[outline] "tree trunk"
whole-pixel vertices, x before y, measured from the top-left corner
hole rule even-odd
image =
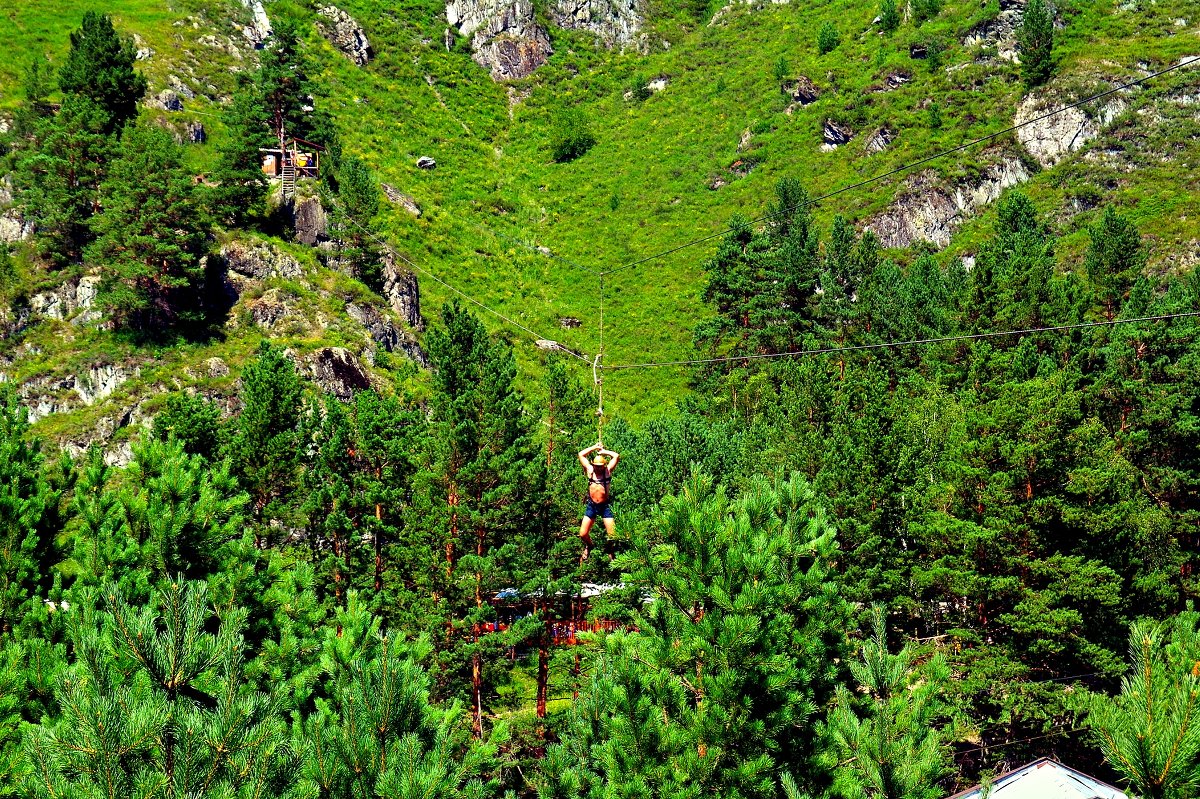
[[[549,651],[544,622],[539,637],[536,706],[536,718],[541,719],[546,718],[547,708],[548,676],[548,669]]]

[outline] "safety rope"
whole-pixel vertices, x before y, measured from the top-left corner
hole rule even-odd
[[[604,353],[604,312],[605,284],[603,275],[600,275],[599,310],[599,350],[593,363],[593,376],[598,398],[598,402],[596,414],[597,420],[597,444],[603,444],[602,429],[604,416],[603,405],[603,391],[602,360]]]

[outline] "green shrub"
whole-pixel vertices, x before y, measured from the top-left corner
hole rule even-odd
[[[927,43],[927,64],[928,68],[931,73],[936,73],[941,70],[944,63],[945,44],[939,39],[934,38]]]
[[[555,124],[555,131],[551,146],[554,161],[560,163],[572,161],[583,155],[596,144],[596,140],[585,117],[577,111],[570,111],[560,115]]]
[[[786,57],[782,56],[775,62],[773,69],[773,75],[776,82],[782,84],[787,77],[790,71],[790,65]]]
[[[649,81],[645,73],[639,72],[632,77],[628,90],[634,101],[639,102],[643,102],[653,95],[648,85]]]
[[[928,109],[928,126],[932,129],[941,129],[943,122],[943,120],[939,104],[933,102]]]
[[[918,26],[935,17],[940,13],[942,6],[942,0],[911,0],[912,15],[915,23]]]
[[[882,0],[879,12],[880,21],[880,25],[883,30],[888,33],[892,33],[899,27],[900,21],[900,15],[895,0]]]
[[[837,47],[840,42],[840,36],[836,28],[832,23],[827,22],[819,29],[817,40],[818,50],[821,55],[825,55]]]

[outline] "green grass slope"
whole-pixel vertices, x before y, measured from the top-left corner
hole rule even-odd
[[[590,355],[600,348],[601,283],[595,274],[721,230],[733,213],[760,214],[781,176],[797,177],[818,195],[1009,126],[1025,92],[1017,66],[961,42],[970,29],[1000,12],[993,1],[954,0],[920,27],[907,20],[894,35],[882,36],[872,24],[876,6],[850,0],[733,6],[715,15],[670,1],[649,3],[647,27],[650,52],[604,50],[588,34],[550,29],[555,51],[547,64],[526,80],[498,86],[461,46],[446,51],[444,5],[436,0],[342,0],[338,4],[364,26],[376,56],[359,69],[311,31],[328,97],[348,149],[363,156],[386,182],[416,197],[425,212],[418,220],[397,209],[384,222],[388,237],[413,263],[543,335]],[[1175,256],[1194,247],[1200,202],[1194,167],[1200,157],[1200,113],[1185,99],[1198,95],[1200,68],[1177,72],[1127,95],[1129,109],[1103,135],[1060,164],[1034,175],[1027,188],[1068,237],[1059,255],[1064,268],[1075,268],[1085,227],[1100,199],[1130,209],[1150,238],[1159,268],[1189,268]],[[109,10],[122,30],[136,34],[156,53],[144,64],[156,92],[170,75],[210,75],[214,89],[171,120],[199,113],[214,135],[194,153],[200,169],[223,132],[211,114],[239,59],[199,41],[213,29],[234,41],[247,16],[242,5],[218,0],[119,0],[73,4],[70,14],[49,0],[27,0],[0,13],[0,35],[20,43],[0,69],[0,106],[11,106],[19,64],[41,51],[59,60],[85,6]],[[1050,96],[1070,100],[1200,53],[1200,14],[1190,0],[1062,0]],[[607,277],[604,288],[604,352],[609,364],[687,357],[694,324],[707,313],[700,297],[709,242]],[[608,411],[642,418],[687,393],[686,373],[678,368],[610,372],[604,385]],[[861,223],[890,205],[903,183],[899,177],[839,196],[816,209],[821,222],[840,212]],[[567,109],[583,114],[599,142],[574,163],[553,164],[550,143]],[[815,104],[790,110],[773,74],[780,57],[822,90]],[[969,150],[931,165],[946,182],[970,179],[980,154]],[[946,254],[968,254],[991,225],[986,212],[964,224]],[[829,152],[821,150],[821,127],[828,118],[851,127],[852,142]],[[935,40],[946,46],[942,69],[909,57],[909,45]],[[636,76],[667,79],[666,88],[641,102],[625,97]],[[527,367],[540,357],[527,335],[490,316],[488,325],[511,332]],[[842,44],[825,56],[817,53],[817,32],[826,21],[838,27]],[[452,293],[428,278],[421,280],[427,317]],[[277,0],[267,10],[312,19],[316,3]],[[865,140],[884,125],[898,134],[886,152],[867,154]],[[897,69],[913,79],[894,91],[875,91]],[[416,169],[421,154],[437,159],[435,171]],[[929,105],[940,107],[941,128],[931,128]],[[754,164],[744,176],[729,170],[740,159]],[[561,316],[581,319],[578,329],[560,329]],[[1016,154],[1021,148],[1008,136],[998,145]]]

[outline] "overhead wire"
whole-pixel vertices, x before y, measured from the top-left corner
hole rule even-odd
[[[927,338],[833,347],[816,348],[776,353],[762,353],[667,361],[617,364],[603,367],[610,370],[617,370],[698,365],[739,361],[760,360],[876,350],[910,346],[915,346],[1054,332],[1137,323],[1157,322],[1183,318],[1200,317],[1200,311],[1158,315],[1060,325]]]
[[[366,235],[417,272],[424,275],[445,288],[516,328],[530,334],[537,341],[554,341],[557,349],[585,363],[592,363],[587,356],[575,351],[492,308],[447,282],[437,275],[417,264],[386,241],[360,223],[334,200],[332,205],[342,211],[342,215]]]
[[[1089,96],[990,134],[972,140],[954,147],[897,167],[880,174],[845,186],[750,220],[750,224],[757,224],[856,189],[882,181],[897,174],[922,166],[944,157],[996,139],[1025,127],[1045,120],[1067,111],[1132,87],[1173,71],[1200,62],[1200,55]],[[721,230],[686,242],[613,268],[602,274],[609,274],[624,271],[723,236],[733,231],[733,227],[726,227]]]

